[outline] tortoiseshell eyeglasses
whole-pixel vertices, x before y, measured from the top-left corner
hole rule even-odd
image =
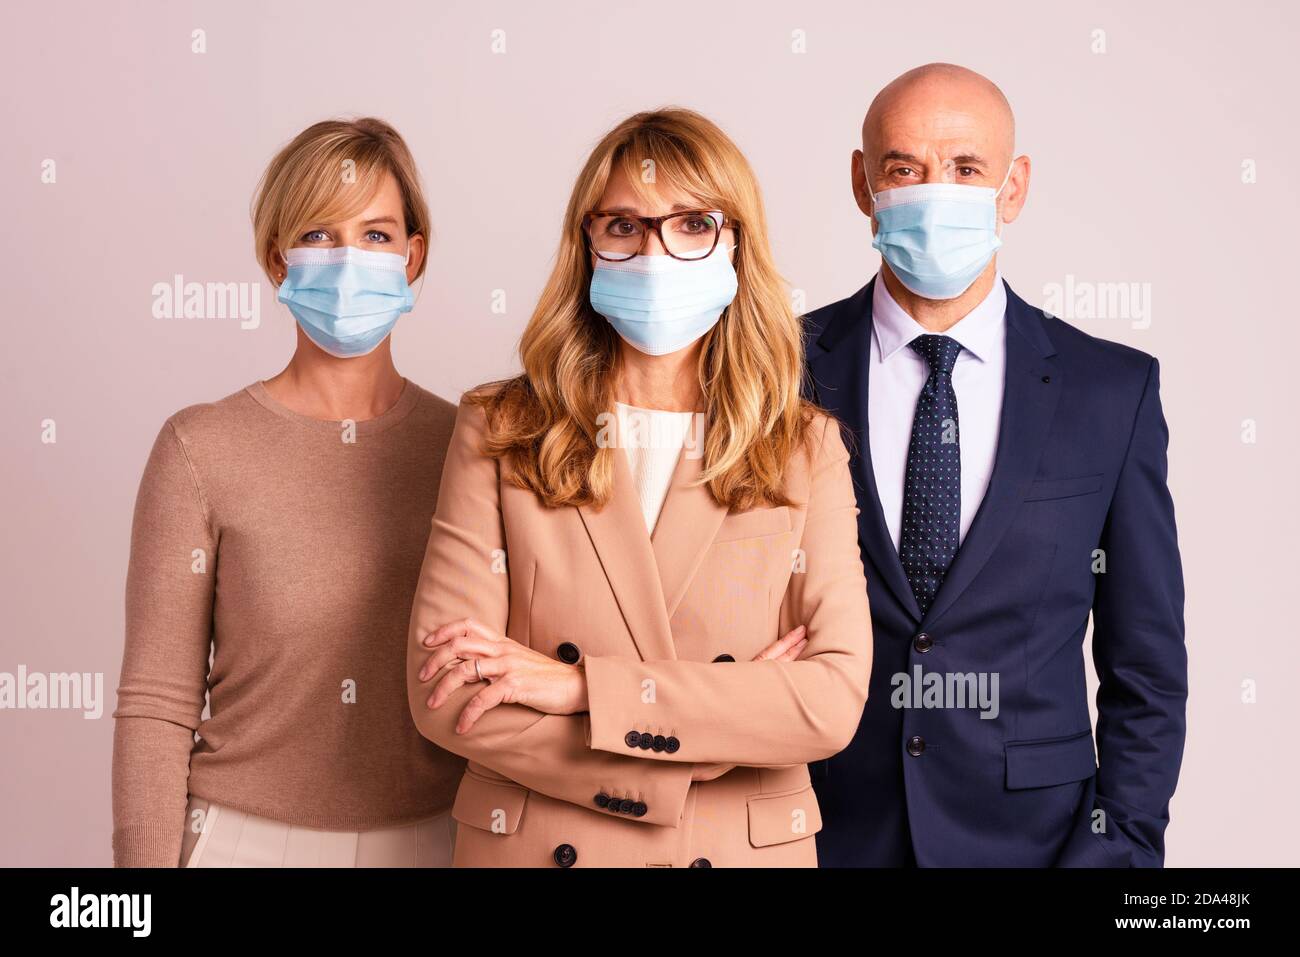
[[[583,215],[582,226],[592,251],[598,258],[608,261],[625,261],[641,253],[651,232],[655,233],[667,254],[679,260],[700,260],[708,257],[716,247],[724,227],[733,229],[736,224],[727,222],[723,212],[715,210],[688,210],[657,217],[645,217],[626,212],[596,210]]]

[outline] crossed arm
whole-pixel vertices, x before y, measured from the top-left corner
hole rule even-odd
[[[792,632],[765,653],[771,657],[721,668],[700,662],[638,660],[587,655],[582,668],[557,662],[505,638],[509,591],[508,575],[495,573],[491,557],[505,548],[497,462],[480,452],[485,422],[481,408],[462,402],[450,449],[412,615],[408,647],[408,684],[410,711],[421,732],[440,745],[547,796],[589,807],[596,792],[635,798],[648,807],[643,823],[677,825],[692,781],[717,775],[719,766],[798,764],[832,755],[852,738],[865,700],[870,664],[870,622],[856,532],[856,508],[845,449],[834,426],[825,430],[817,454],[802,545],[808,556],[808,572],[794,576],[784,603],[793,620],[803,621],[806,633]],[[624,740],[629,728],[668,725],[682,730],[679,750],[629,749]],[[642,702],[641,686],[649,678],[659,690],[654,703]]]

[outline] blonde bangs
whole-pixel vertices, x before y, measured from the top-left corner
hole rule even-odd
[[[324,121],[306,129],[276,155],[265,172],[254,196],[252,213],[257,256],[268,276],[274,276],[275,255],[290,247],[310,228],[341,222],[358,215],[371,201],[388,173],[394,175],[403,198],[407,235],[428,235],[430,226],[427,206],[412,155],[403,139],[389,124],[371,117],[350,121]]]

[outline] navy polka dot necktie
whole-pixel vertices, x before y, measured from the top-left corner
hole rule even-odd
[[[960,532],[960,449],[958,435],[958,407],[951,374],[961,347],[955,339],[939,335],[923,335],[913,340],[908,346],[926,360],[930,372],[917,401],[912,428],[905,481],[902,531],[899,548],[901,562],[923,616],[927,612],[958,549]]]

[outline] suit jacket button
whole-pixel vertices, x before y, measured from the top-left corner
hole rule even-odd
[[[629,799],[624,799],[620,802],[619,811],[620,813],[627,814],[631,813],[636,803]]]
[[[656,752],[661,752],[665,750],[666,746],[666,738],[662,735],[655,735],[652,741],[652,749]]]
[[[643,817],[648,811],[648,805],[639,801],[634,803],[631,812],[634,817]]]
[[[648,733],[643,733],[639,736],[638,745],[641,750],[647,750],[651,748],[653,743],[653,736]]]
[[[927,653],[932,649],[934,642],[932,638],[926,633],[921,633],[916,636],[913,643],[915,650],[919,653]]]
[[[611,800],[609,796],[603,792],[599,792],[594,798],[594,802],[598,807],[603,808],[607,807]]]
[[[575,644],[566,641],[560,644],[557,649],[557,655],[561,661],[570,664],[576,664],[579,660],[581,656],[580,649]]]
[[[712,865],[709,859],[701,857],[693,860],[689,866],[692,868],[711,868]]]
[[[641,736],[639,732],[632,730],[625,735],[625,743],[630,748],[639,748]]]
[[[718,663],[735,662],[735,658],[729,654],[722,654],[714,658],[712,663]]]
[[[908,739],[907,746],[908,753],[913,756],[920,756],[924,751],[927,745],[921,736],[914,736]]]
[[[577,856],[577,851],[572,845],[565,843],[557,846],[553,853],[553,859],[558,866],[565,868],[571,867],[576,862]]]
[[[680,749],[680,742],[675,736],[668,736],[665,741],[665,751],[670,754],[675,753]]]

